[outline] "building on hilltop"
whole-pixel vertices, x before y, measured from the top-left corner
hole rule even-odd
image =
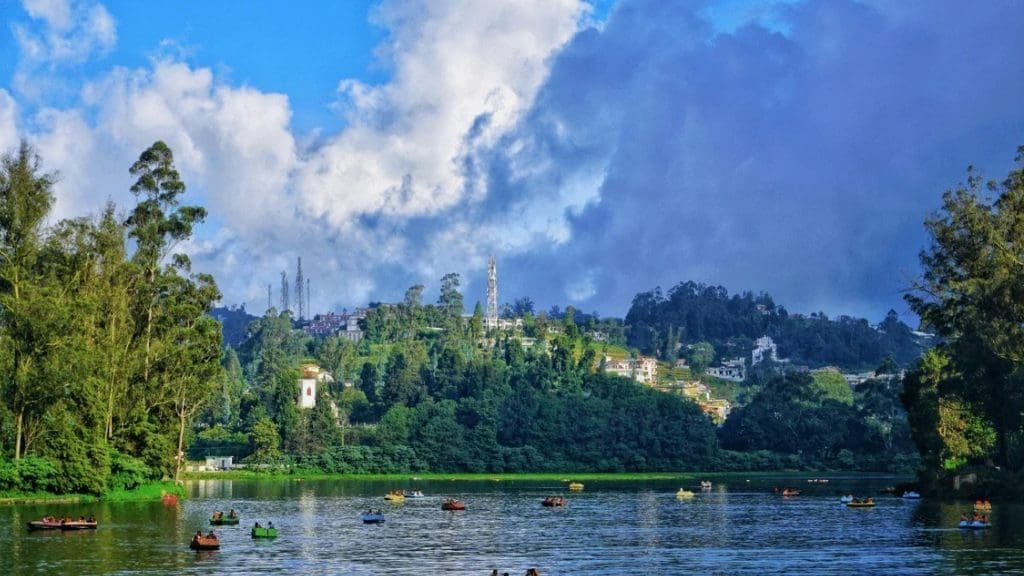
[[[713,377],[736,382],[742,382],[745,378],[745,363],[743,358],[735,358],[735,359],[723,361],[721,366],[706,368],[706,374]]]
[[[766,335],[757,339],[751,357],[751,366],[755,365],[766,359],[773,361],[778,361],[777,352],[777,347],[771,337]]]
[[[367,309],[358,308],[351,314],[345,310],[339,314],[334,313],[318,314],[303,326],[302,330],[308,335],[324,337],[332,335],[338,335],[353,342],[358,341],[363,337],[363,332],[359,325],[359,320],[366,318]]]
[[[604,356],[604,369],[606,373],[621,376],[632,379],[639,383],[650,385],[656,383],[657,371],[657,363],[655,358],[639,356],[635,359],[630,358],[622,359],[614,359],[608,356]]]

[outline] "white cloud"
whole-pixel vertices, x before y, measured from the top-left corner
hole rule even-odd
[[[0,89],[0,154],[11,150],[16,146],[18,138],[17,123],[16,122],[18,111],[16,103],[7,91]]]
[[[298,174],[297,185],[303,209],[342,227],[354,216],[377,213],[401,217],[428,216],[452,207],[465,198],[468,184],[460,166],[468,140],[485,145],[507,130],[530,104],[547,71],[547,59],[572,36],[585,6],[577,0],[554,0],[485,2],[457,0],[443,2],[425,1],[383,4],[376,16],[392,33],[384,50],[393,69],[393,81],[374,87],[349,79],[339,83],[348,128],[321,148]],[[490,121],[478,125],[474,134],[474,123],[485,115]]]
[[[11,27],[19,46],[24,60],[30,64],[48,64],[53,65],[84,62],[95,54],[105,53],[114,47],[117,39],[116,24],[113,18],[103,5],[98,2],[61,0],[23,0],[26,13],[34,20],[31,24],[16,23]]]

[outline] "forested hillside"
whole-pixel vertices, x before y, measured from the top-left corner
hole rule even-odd
[[[777,344],[779,355],[795,364],[814,367],[832,365],[854,370],[872,369],[891,356],[899,366],[908,366],[918,358],[930,342],[923,342],[891,311],[875,328],[866,320],[841,316],[831,320],[822,312],[807,316],[790,314],[784,307],[777,305],[769,295],[748,293],[729,295],[726,288],[682,281],[663,295],[660,289],[637,294],[625,318],[628,344],[646,354],[674,360],[678,347],[706,341],[712,345],[719,359],[748,356],[754,340],[763,335],[771,336]]]

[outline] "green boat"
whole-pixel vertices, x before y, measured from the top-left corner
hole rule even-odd
[[[251,535],[253,539],[262,538],[276,538],[277,534],[277,529],[272,527],[253,527],[251,530]]]

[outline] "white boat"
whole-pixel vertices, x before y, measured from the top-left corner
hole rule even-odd
[[[403,494],[405,498],[422,498],[424,497],[423,493],[419,490],[406,490]]]
[[[700,485],[702,490],[710,490],[712,487],[712,483],[709,481],[701,481]]]
[[[854,497],[851,495],[845,495],[840,498],[840,502],[844,504],[848,504],[854,500]]]
[[[902,498],[907,499],[919,499],[922,497],[921,496],[918,492],[914,491],[907,491],[902,494]]]

